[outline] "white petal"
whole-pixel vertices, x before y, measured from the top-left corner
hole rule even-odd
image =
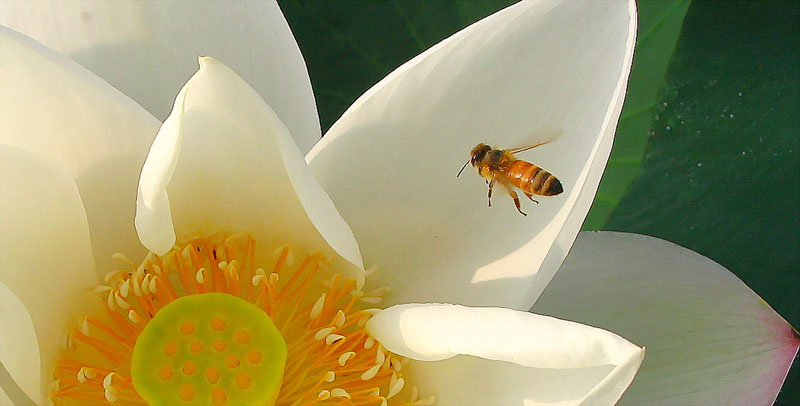
[[[528,309],[561,264],[589,208],[608,157],[627,82],[635,35],[636,22],[634,1],[568,1],[544,0],[521,2],[464,29],[396,70],[358,99],[307,157],[312,169],[354,231],[368,264],[377,264],[393,290],[392,303],[422,300]],[[522,201],[528,217],[520,216],[501,186],[495,188],[494,207],[486,208],[486,186],[473,172],[454,177],[475,145],[482,142],[509,148],[555,137],[552,143],[519,155],[555,174],[566,187],[563,195],[540,198],[540,205]]]
[[[182,236],[197,232],[210,233],[222,230],[252,232],[259,243],[295,244],[303,249],[320,251],[333,258],[342,258],[362,269],[359,251],[351,232],[309,170],[286,128],[267,104],[229,68],[213,58],[200,58],[200,70],[189,80],[176,99],[174,110],[157,135],[141,174],[136,224],[142,243],[156,253],[164,253],[173,246],[175,235]]]
[[[160,119],[166,117],[176,94],[196,68],[194,62],[199,55],[214,56],[233,68],[266,99],[289,129],[302,151],[308,151],[320,137],[320,127],[307,70],[298,46],[277,4],[273,1],[243,1],[239,2],[163,0],[152,1],[120,0],[109,2],[87,0],[81,1],[40,0],[32,2],[0,2],[0,23],[22,32],[67,55],[135,100]]]
[[[45,387],[40,382],[46,385],[47,381],[42,382],[39,348],[33,322],[25,306],[19,299],[7,286],[0,282],[0,322],[5,325],[14,327],[0,330],[0,405],[19,406],[29,406],[33,401],[30,396],[39,399],[40,392]],[[24,384],[28,392],[21,387],[20,383]]]
[[[0,27],[0,128],[0,142],[40,155],[61,168],[74,179],[79,189],[88,219],[98,272],[102,275],[113,269],[111,254],[117,251],[123,251],[132,257],[143,253],[132,224],[135,208],[135,195],[137,176],[146,155],[147,149],[158,128],[159,122],[134,102],[94,75],[67,58],[16,32]]]
[[[15,405],[14,404],[12,400],[13,395],[11,396],[10,396],[4,392],[2,387],[0,387],[0,405],[9,406]],[[25,395],[24,395],[24,391],[22,396],[27,396]],[[7,379],[11,379],[10,377]]]
[[[797,333],[756,294],[725,268],[698,254],[664,240],[633,234],[603,232],[599,233],[581,233],[561,269],[534,307],[535,311],[611,329],[647,347],[649,353],[635,382],[619,404],[638,405],[712,404],[717,405],[768,405],[774,401],[800,344]]]
[[[610,404],[617,400],[630,383],[644,355],[644,350],[616,335],[596,328],[540,315],[500,308],[473,308],[444,304],[408,304],[392,306],[369,319],[366,329],[391,352],[425,362],[413,363],[409,382],[420,387],[423,394],[435,394],[442,404],[472,404],[517,405],[554,401],[593,404]],[[541,381],[547,382],[553,386],[542,391]],[[462,356],[447,360],[458,355],[470,355],[483,360],[470,359]]]
[[[78,312],[84,312],[96,299],[88,292],[96,283],[87,224],[76,185],[64,172],[31,153],[0,144],[0,188],[3,192],[0,202],[0,315],[0,324],[14,328],[0,328],[0,360],[27,395],[34,399],[41,399],[51,380],[56,351],[69,324],[77,320]]]

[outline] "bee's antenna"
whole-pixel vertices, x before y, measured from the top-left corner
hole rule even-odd
[[[469,158],[465,164],[464,164],[460,170],[457,175],[458,178],[460,175],[466,167],[470,162]]]

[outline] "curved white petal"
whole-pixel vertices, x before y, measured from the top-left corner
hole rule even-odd
[[[0,329],[0,405],[28,406],[32,402],[31,395],[35,398],[40,395],[42,387],[40,383],[43,378],[40,362],[39,347],[33,321],[24,304],[6,285],[0,282],[0,325],[14,327]],[[2,272],[2,263],[0,263],[0,272]]]
[[[368,321],[366,329],[390,351],[422,362],[412,363],[408,382],[420,387],[422,394],[435,394],[441,404],[522,405],[552,402],[567,404],[613,404],[631,382],[644,355],[644,350],[616,335],[596,328],[544,316],[501,308],[473,308],[444,304],[406,304],[391,307],[379,313]],[[547,382],[549,387],[543,388],[542,382]]]
[[[611,329],[647,347],[648,355],[634,384],[620,401],[621,405],[644,405],[706,404],[721,405],[769,405],[774,401],[800,344],[796,331],[737,277],[720,265],[698,254],[669,242],[641,235],[608,232],[584,233],[580,234],[558,274],[534,306],[535,311]]]
[[[0,27],[0,134],[0,142],[38,154],[60,167],[73,178],[79,189],[89,223],[98,273],[102,275],[114,269],[111,254],[118,250],[132,256],[144,253],[137,240],[132,221],[135,211],[135,195],[137,176],[146,155],[148,146],[157,132],[159,122],[135,103],[114,89],[102,80],[67,58],[16,32]]]
[[[80,1],[39,0],[0,3],[0,23],[24,33],[65,54],[107,81],[143,106],[158,118],[163,119],[170,111],[171,103],[185,81],[196,69],[194,62],[199,55],[211,55],[223,61],[241,75],[271,105],[288,128],[303,152],[308,151],[320,137],[320,127],[308,73],[298,46],[277,4],[273,1],[251,1],[229,2],[210,0],[195,1],[169,0],[146,1],[136,0],[117,0],[110,2],[88,0]]]
[[[34,154],[0,144],[0,188],[3,192],[0,201],[0,318],[0,360],[27,395],[33,399],[42,399],[48,383],[52,380],[52,368],[57,350],[69,324],[96,302],[89,291],[97,283],[89,239],[89,231],[77,187],[67,174]]]
[[[313,177],[287,130],[275,113],[242,79],[218,60],[206,57],[200,59],[200,68],[179,93],[173,110],[156,137],[141,173],[135,223],[142,243],[155,253],[162,254],[173,246],[176,236],[185,236],[196,232],[211,233],[223,230],[252,232],[260,244],[293,244],[303,249],[320,251],[333,258],[342,258],[362,270],[360,253],[351,232],[331,201]]]
[[[393,303],[424,300],[528,309],[561,264],[589,208],[608,157],[627,82],[636,28],[634,1],[572,1],[542,0],[521,2],[466,28],[397,69],[356,101],[307,157],[311,168],[355,232],[368,264],[378,264],[395,294],[390,299]],[[553,142],[519,155],[557,175],[566,191],[557,197],[540,197],[540,205],[522,201],[527,217],[520,216],[501,186],[495,188],[494,207],[486,208],[486,185],[471,171],[458,179],[454,176],[476,144],[484,142],[507,148],[534,143],[547,139]]]

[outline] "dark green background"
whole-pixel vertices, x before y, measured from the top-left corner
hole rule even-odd
[[[611,158],[596,201],[584,228],[635,232],[667,239],[696,251],[724,265],[740,277],[795,327],[800,326],[800,106],[800,2],[780,1],[639,0],[640,29],[629,91]],[[345,2],[283,1],[279,2],[306,58],[324,132],[360,94],[401,64],[452,33],[514,1],[443,1]],[[800,368],[794,367],[776,404],[791,405],[800,403]]]

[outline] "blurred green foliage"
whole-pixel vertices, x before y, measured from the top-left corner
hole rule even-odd
[[[730,269],[796,328],[800,323],[800,130],[800,3],[783,1],[742,1],[712,2],[695,0],[688,11],[677,47],[662,85],[641,172],[610,216],[603,229],[636,232],[670,240],[705,255]],[[800,405],[800,374],[795,363],[777,405]]]
[[[794,326],[800,325],[800,101],[800,3],[793,1],[771,1],[639,0],[640,30],[629,92],[609,166],[585,228],[637,232],[670,240],[719,262],[739,276]],[[306,1],[279,1],[307,62],[323,127],[325,131],[357,97],[399,65],[463,27],[514,2],[510,1]],[[794,367],[776,404],[791,405],[800,403],[800,372]]]
[[[516,2],[508,0],[490,1],[421,1],[335,1],[293,0],[279,3],[299,44],[308,67],[324,133],[352,102],[366,90],[400,65],[453,33],[482,18]]]
[[[620,117],[613,149],[590,212],[583,225],[583,230],[602,230],[605,223],[627,190],[632,181],[639,175],[651,129],[658,96],[688,8],[691,0],[676,0],[674,1],[646,1],[638,3],[639,24],[633,63],[624,106]]]

